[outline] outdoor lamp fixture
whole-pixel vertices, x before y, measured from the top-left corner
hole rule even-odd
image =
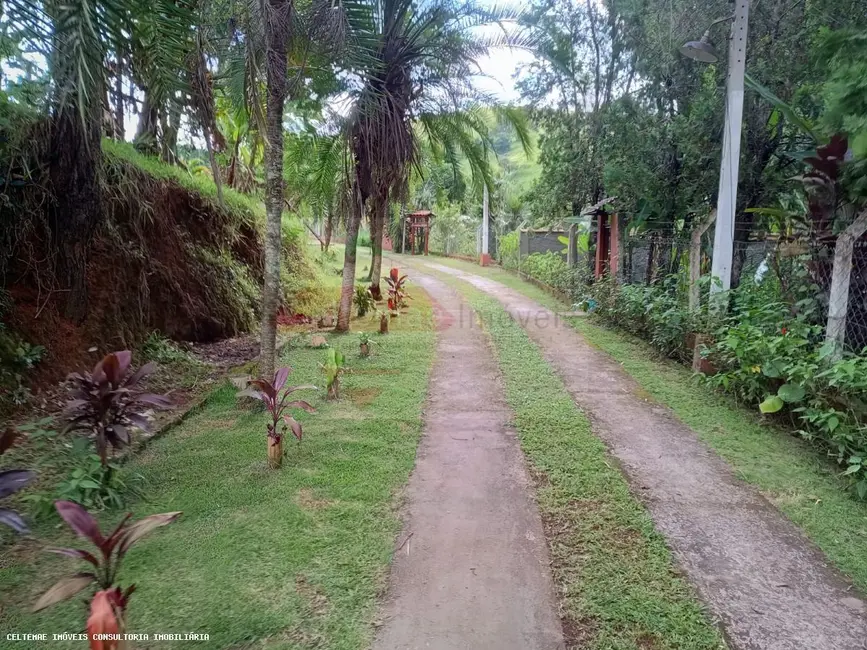
[[[713,297],[730,289],[733,254],[735,214],[737,198],[743,110],[746,47],[748,26],[749,0],[732,0],[735,6],[734,15],[714,20],[699,40],[687,42],[679,50],[687,58],[707,63],[716,63],[719,59],[719,54],[709,40],[710,28],[721,22],[732,21],[728,52],[728,73],[726,87],[726,105],[725,126],[719,183],[717,211],[713,249],[711,293]],[[717,301],[717,306],[724,309],[725,301]]]
[[[679,50],[681,54],[688,58],[705,63],[716,63],[719,59],[719,53],[710,40],[710,33],[712,28],[717,24],[735,19],[735,15],[731,15],[714,20],[708,27],[702,36],[698,41],[690,41],[684,44]]]
[[[699,40],[686,42],[680,49],[680,53],[686,57],[704,63],[716,63],[719,59],[719,53],[710,41],[710,28],[708,28]],[[720,19],[727,20],[730,18]]]

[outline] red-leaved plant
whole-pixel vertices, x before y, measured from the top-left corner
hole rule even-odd
[[[285,367],[277,370],[272,381],[261,379],[250,380],[246,388],[238,393],[239,397],[246,396],[261,400],[265,405],[272,420],[267,426],[268,448],[268,459],[270,467],[277,468],[282,464],[283,450],[282,446],[283,438],[288,428],[300,443],[302,436],[302,426],[286,409],[299,408],[311,413],[316,411],[308,402],[301,400],[289,400],[290,395],[296,391],[307,389],[316,389],[314,385],[284,386],[292,369]]]
[[[90,571],[79,573],[61,580],[48,590],[33,606],[33,611],[38,611],[72,597],[93,583],[97,584],[99,589],[91,600],[87,629],[91,642],[91,648],[122,647],[116,643],[108,646],[94,638],[94,634],[123,634],[125,614],[130,596],[136,588],[134,584],[124,589],[116,585],[117,576],[124,556],[135,543],[156,529],[175,521],[182,513],[175,512],[152,515],[130,523],[131,514],[127,514],[113,532],[106,536],[102,534],[96,521],[91,514],[78,504],[67,501],[56,501],[55,507],[62,518],[78,536],[91,542],[98,549],[96,554],[86,550],[69,548],[58,548],[46,549],[50,552],[86,561],[93,567]]]
[[[0,500],[24,488],[36,476],[33,472],[28,470],[12,469],[0,471]],[[26,534],[28,529],[24,521],[18,513],[12,509],[0,507],[0,523],[8,526],[20,534]],[[10,428],[0,434],[0,456],[13,445],[18,433]]]
[[[388,285],[388,308],[393,311],[401,309],[406,306],[406,299],[409,297],[405,289],[405,285],[408,275],[398,276],[397,268],[392,268],[388,278],[385,279]]]
[[[98,453],[103,463],[107,463],[107,447],[120,448],[131,443],[130,426],[145,430],[149,429],[149,419],[143,414],[150,408],[167,408],[171,403],[165,396],[142,392],[139,384],[157,368],[151,362],[131,373],[131,351],[120,351],[107,354],[90,372],[72,373],[67,378],[71,382],[70,397],[64,413],[70,419],[65,431],[82,430],[91,432]]]

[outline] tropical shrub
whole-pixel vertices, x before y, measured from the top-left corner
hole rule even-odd
[[[814,322],[810,308],[793,314],[790,306],[781,302],[764,302],[759,295],[745,299],[742,295],[735,308],[715,334],[715,343],[705,352],[718,371],[715,375],[703,378],[705,382],[731,393],[768,415],[787,418],[798,428],[800,435],[823,449],[844,468],[844,474],[860,498],[867,498],[867,402],[863,399],[867,388],[867,349],[859,355],[850,354],[834,361],[832,346],[823,344],[823,328]]]
[[[405,286],[408,275],[399,276],[398,268],[392,268],[386,281],[388,285],[388,308],[393,311],[396,311],[406,307],[406,299],[410,297],[406,292]]]
[[[544,253],[534,253],[528,256],[521,264],[521,271],[525,274],[538,281],[569,296],[573,300],[577,299],[584,291],[587,285],[587,277],[586,270],[577,268],[570,268],[561,254],[551,251]]]
[[[342,353],[333,348],[326,350],[325,361],[321,366],[326,376],[327,397],[330,399],[335,399],[339,398],[339,386],[340,378],[345,366],[345,358]]]
[[[362,332],[359,336],[360,354],[363,358],[369,356],[370,352],[370,346],[372,343],[372,338],[369,332]]]
[[[624,285],[607,276],[589,287],[583,300],[586,308],[592,304],[594,316],[614,326],[646,339],[662,353],[685,361],[691,359],[692,351],[686,348],[689,333],[703,331],[704,316],[690,314],[683,292],[679,290],[680,282],[678,276],[670,276],[652,285]]]
[[[356,285],[353,301],[356,308],[358,317],[364,317],[367,313],[375,308],[375,302],[371,292],[370,288],[362,285]]]
[[[70,452],[72,467],[64,480],[59,483],[55,495],[61,500],[72,501],[90,510],[100,510],[108,508],[122,508],[128,494],[138,495],[139,491],[129,484],[123,473],[121,465],[111,460],[103,463],[99,455],[93,453],[88,440],[79,438],[74,440]],[[46,499],[45,506],[49,506],[52,500]]]
[[[20,405],[26,401],[29,393],[24,383],[25,376],[41,359],[44,353],[44,347],[37,345],[31,345],[6,328],[4,324],[0,322],[0,403]]]
[[[268,453],[269,465],[273,468],[278,468],[282,463],[283,450],[282,443],[287,430],[291,431],[298,441],[302,441],[302,425],[288,411],[294,407],[314,414],[315,409],[305,400],[288,400],[295,391],[317,388],[311,385],[286,386],[287,379],[292,370],[288,366],[277,370],[272,381],[261,379],[248,380],[246,388],[238,393],[238,397],[251,397],[263,402],[271,419],[267,426]]]
[[[33,610],[38,611],[74,596],[95,582],[100,590],[91,598],[89,615],[86,628],[91,640],[97,634],[124,634],[125,618],[130,597],[137,587],[133,584],[124,589],[117,585],[118,574],[126,554],[135,543],[158,528],[176,521],[182,512],[174,512],[152,515],[130,523],[131,514],[127,514],[116,528],[109,535],[103,535],[92,515],[79,505],[68,501],[58,501],[55,505],[58,513],[78,537],[90,541],[99,553],[94,554],[87,550],[71,548],[52,548],[47,551],[87,562],[93,568],[61,580],[48,590],[34,605]]]
[[[499,262],[504,268],[511,269],[518,269],[520,261],[519,238],[521,234],[517,231],[513,231],[500,237],[497,250],[499,258]]]
[[[32,471],[17,469],[0,471],[0,499],[4,499],[23,488],[32,481],[35,475]],[[18,533],[25,534],[29,531],[21,516],[15,511],[9,508],[0,507],[0,523],[9,527]],[[0,455],[4,454],[13,444],[18,435],[17,431],[10,428],[0,434]]]
[[[70,399],[66,405],[65,414],[69,421],[65,431],[85,431],[92,436],[98,454],[103,464],[107,464],[107,449],[109,445],[115,448],[121,448],[131,443],[130,428],[134,427],[148,431],[149,421],[145,413],[152,408],[166,408],[172,404],[165,396],[142,392],[139,385],[156,367],[154,363],[149,363],[131,372],[131,351],[121,351],[108,354],[88,373],[71,373],[68,377],[70,384]]]

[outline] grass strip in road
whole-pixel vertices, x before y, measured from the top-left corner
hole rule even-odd
[[[432,330],[405,330],[402,325],[428,321],[403,317],[392,320],[392,334],[376,336],[371,357],[359,358],[357,335],[328,336],[330,344],[346,353],[348,371],[341,380],[341,399],[326,402],[323,390],[306,393],[319,412],[300,415],[306,436],[299,446],[290,435],[282,470],[266,469],[265,413],[240,407],[229,384],[215,391],[199,412],[157,440],[127,465],[130,471],[143,475],[148,500],[133,504],[136,515],[183,510],[181,519],[140,542],[127,556],[121,574],[122,584],[138,584],[129,609],[129,633],[208,633],[209,642],[192,644],[204,648],[320,648],[354,650],[370,646],[377,595],[381,592],[400,523],[394,506],[414,464],[435,340]],[[0,561],[0,647],[21,647],[5,637],[9,632],[80,632],[87,616],[80,597],[36,614],[29,613],[30,604],[59,577],[79,570],[77,561],[40,552],[39,546],[80,546],[52,523],[33,527],[39,542]],[[321,349],[287,348],[281,362],[294,368],[289,384],[323,384]],[[190,642],[135,642],[135,649],[191,647]],[[411,309],[430,314],[430,300],[416,287]],[[120,512],[99,515],[103,530],[118,519]],[[55,643],[52,648],[81,647],[82,643]]]
[[[754,411],[738,406],[733,399],[696,382],[690,369],[662,357],[647,343],[627,333],[606,328],[590,317],[566,319],[589,342],[614,358],[645,392],[641,396],[667,406],[712,449],[728,462],[742,479],[756,486],[818,546],[835,566],[852,579],[862,593],[867,593],[867,504],[853,498],[839,477],[839,469],[796,437],[777,427],[768,425]],[[553,309],[561,310],[566,307],[537,287],[498,267],[481,267],[458,260],[437,258],[438,263],[493,279]]]
[[[592,434],[588,419],[576,405],[537,347],[516,322],[509,318],[500,303],[457,279],[440,275],[441,279],[460,290],[475,310],[483,315],[504,380],[507,401],[515,412],[514,423],[537,484],[537,498],[544,521],[568,646],[601,650],[641,650],[645,649],[700,650],[724,647],[720,633],[710,621],[685,579],[678,574],[663,537],[655,530],[648,513],[630,492],[625,478],[608,455],[603,443]]]

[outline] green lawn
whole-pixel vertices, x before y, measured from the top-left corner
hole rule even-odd
[[[505,384],[506,398],[515,413],[514,423],[537,484],[537,498],[546,529],[567,642],[572,647],[603,650],[677,649],[682,650],[724,648],[721,636],[705,614],[687,582],[679,576],[662,536],[656,532],[647,511],[631,494],[625,478],[610,459],[602,442],[592,434],[589,421],[576,405],[535,344],[515,322],[507,318],[500,303],[460,281],[441,274],[443,280],[459,289],[477,311],[491,316],[486,321]]]
[[[228,385],[215,391],[200,411],[156,440],[127,467],[144,477],[147,499],[132,505],[136,515],[182,510],[180,521],[156,532],[129,552],[121,581],[139,585],[130,605],[129,632],[193,632],[210,634],[210,642],[195,647],[224,648],[364,648],[371,638],[377,597],[383,587],[399,522],[396,511],[400,491],[413,467],[434,344],[433,331],[407,327],[430,319],[393,320],[392,333],[378,340],[369,359],[359,359],[357,335],[329,336],[331,343],[346,353],[348,368],[339,402],[325,402],[323,389],[309,395],[319,413],[301,415],[306,435],[300,447],[290,438],[282,470],[266,470],[265,414],[237,406],[234,389]],[[76,561],[42,553],[32,544],[13,549],[0,565],[0,646],[24,647],[5,639],[6,632],[75,632],[83,629],[86,617],[80,598],[34,615],[26,609],[56,577],[80,569]],[[324,383],[319,365],[324,351],[294,346],[283,351],[283,362],[295,367],[289,383]],[[69,544],[68,535],[51,523],[34,527],[41,545]],[[412,309],[430,314],[430,301],[416,288]],[[135,648],[191,647],[189,643],[138,643]],[[116,513],[99,517],[105,528],[119,517]]]
[[[755,485],[793,521],[800,526],[811,540],[822,549],[831,562],[851,578],[862,591],[867,593],[867,503],[857,501],[846,491],[837,467],[797,438],[778,428],[763,423],[756,412],[737,406],[732,399],[696,382],[690,369],[660,357],[650,346],[633,336],[604,327],[590,317],[567,319],[588,341],[615,358],[646,392],[645,397],[666,405],[704,441],[731,465],[742,479]],[[537,287],[498,267],[484,268],[458,260],[436,259],[443,264],[492,278],[552,308],[564,309],[564,305]]]

